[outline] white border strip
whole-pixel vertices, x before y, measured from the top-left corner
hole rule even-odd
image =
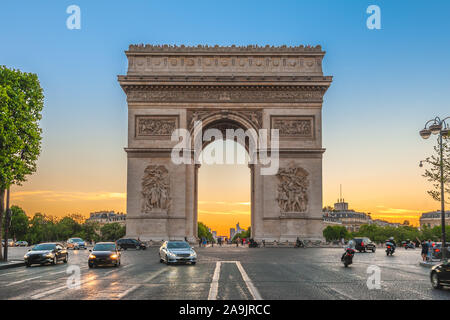
[[[217,263],[216,261],[216,266],[212,280],[208,297],[208,300],[217,300],[218,291],[220,272],[221,267],[221,263],[219,260]]]
[[[243,279],[249,291],[253,297],[254,300],[263,300],[261,296],[256,288],[248,276],[241,264],[240,261],[235,261],[236,265],[241,273]]]

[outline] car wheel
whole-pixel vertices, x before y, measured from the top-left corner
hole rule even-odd
[[[52,262],[53,265],[56,265],[57,263],[57,258],[55,255]]]
[[[195,262],[190,263],[193,265],[194,265],[197,263]]]
[[[31,265],[30,263],[25,263],[25,265],[28,269]]]
[[[376,249],[374,247],[372,250],[372,253],[375,253]]]
[[[439,278],[436,272],[433,272],[431,276],[431,282],[434,289],[440,289],[442,288],[442,284],[441,286]]]
[[[65,263],[69,262],[68,261],[68,254],[66,254],[65,259],[62,261]]]
[[[91,268],[95,267],[94,266],[92,263],[88,263],[88,267]]]

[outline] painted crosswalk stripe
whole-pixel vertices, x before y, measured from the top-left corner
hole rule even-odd
[[[149,282],[165,271],[165,269],[160,269],[160,270],[154,273],[143,281],[142,283],[134,286],[130,288],[118,295],[118,298],[119,300],[123,298],[132,292],[136,290],[142,286],[144,284]]]
[[[36,276],[38,277],[34,277],[21,280],[9,283],[10,284],[4,285],[6,286],[10,286],[19,284],[23,283],[27,281],[30,281],[35,279],[42,278],[42,276]]]
[[[221,262],[219,261],[215,263],[217,264],[216,265],[212,280],[209,292],[208,299],[209,300],[217,300],[218,291],[219,283],[220,272],[221,266]]]

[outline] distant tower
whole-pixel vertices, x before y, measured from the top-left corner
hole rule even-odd
[[[334,205],[334,209],[337,211],[348,211],[348,204],[344,199],[342,196],[342,185],[340,185],[340,196],[338,200]]]

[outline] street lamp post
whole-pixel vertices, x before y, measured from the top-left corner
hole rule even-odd
[[[442,241],[442,258],[445,262],[447,259],[446,237],[445,210],[445,205],[444,182],[444,171],[443,148],[443,137],[448,138],[450,135],[450,129],[446,121],[450,116],[441,120],[438,116],[437,118],[427,121],[423,129],[419,132],[420,136],[424,139],[428,139],[432,134],[439,134],[439,143],[440,163],[439,161],[440,169],[440,176],[441,198],[441,219]]]

